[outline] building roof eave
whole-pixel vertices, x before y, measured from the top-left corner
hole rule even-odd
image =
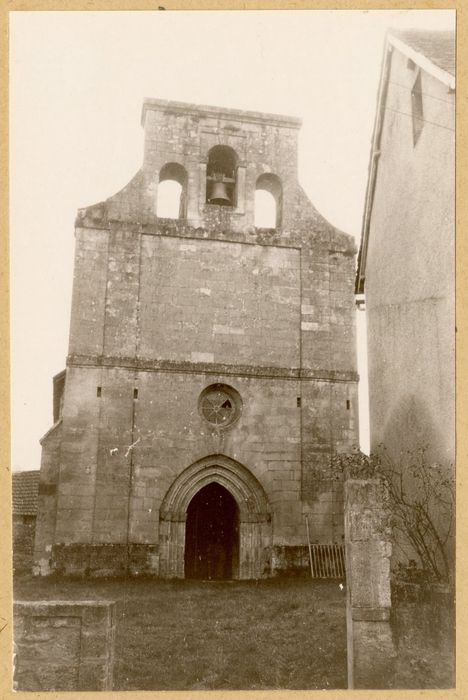
[[[368,177],[365,197],[361,235],[355,284],[355,294],[364,294],[366,262],[367,260],[367,252],[370,221],[377,170],[378,160],[380,153],[380,139],[383,121],[383,115],[386,97],[390,58],[393,48],[390,46],[387,35],[384,48],[377,97],[376,112],[374,123],[368,167]]]
[[[455,90],[455,76],[438,66],[429,58],[422,53],[413,48],[397,37],[389,33],[388,38],[388,42],[411,60],[423,70],[447,86],[451,90]]]
[[[402,41],[388,32],[386,38],[378,93],[376,113],[370,155],[367,186],[365,198],[362,228],[355,285],[355,294],[364,294],[370,220],[371,218],[376,178],[380,153],[380,142],[387,91],[387,80],[390,63],[390,57],[394,48],[409,58],[422,69],[443,83],[451,90],[455,90],[455,77],[446,71],[434,64],[431,60]]]

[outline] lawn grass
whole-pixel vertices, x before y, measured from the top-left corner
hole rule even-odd
[[[114,690],[295,689],[346,688],[346,643],[345,594],[337,581],[312,581],[308,579],[273,580],[254,582],[220,582],[164,581],[145,579],[117,580],[66,580],[36,579],[26,576],[18,579],[15,586],[15,599],[109,599],[117,602],[116,661],[114,675]]]
[[[117,623],[114,678],[114,690],[307,689],[346,688],[346,649],[345,590],[340,589],[338,581],[296,579],[235,582],[164,581],[155,579],[98,579],[74,580],[59,578],[37,578],[22,574],[15,581],[15,600],[102,599],[115,600],[117,604]],[[445,609],[424,603],[400,603],[393,607],[392,624],[397,652],[393,688],[449,688],[454,684],[453,624]]]
[[[415,602],[395,602],[392,613],[392,629],[397,652],[395,670],[395,687],[404,688],[452,688],[455,684],[455,643],[454,610],[449,607],[429,601]]]

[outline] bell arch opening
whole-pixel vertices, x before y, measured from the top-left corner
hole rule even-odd
[[[174,162],[164,164],[160,171],[157,192],[157,201],[156,205],[158,218],[164,218],[177,219],[186,217],[187,193],[187,172],[183,166]]]
[[[207,196],[206,203],[221,206],[235,207],[237,198],[237,166],[238,160],[236,152],[229,146],[221,145],[212,147],[208,154],[206,188]]]
[[[187,510],[185,541],[185,578],[209,580],[228,580],[237,577],[239,546],[239,509],[234,498],[226,488],[214,481],[202,488],[192,499]]]
[[[282,224],[282,183],[277,175],[270,173],[265,173],[258,177],[256,182],[255,199],[255,226],[261,228],[280,229]]]

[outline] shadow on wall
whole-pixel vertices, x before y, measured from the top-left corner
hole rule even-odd
[[[382,455],[384,465],[392,484],[391,492],[394,503],[394,547],[392,561],[393,570],[399,564],[420,567],[437,580],[449,580],[453,577],[454,547],[455,543],[453,526],[454,518],[454,435],[445,435],[437,423],[437,419],[419,399],[409,395],[402,399],[393,411],[385,427],[384,441],[374,450]]]
[[[454,435],[445,435],[438,425],[436,411],[430,411],[423,401],[411,394],[403,396],[391,411],[384,427],[380,443],[385,446],[386,453],[392,460],[396,466],[404,464],[409,453],[413,455],[419,451],[424,450],[426,460],[449,465],[454,464]],[[373,451],[380,451],[379,445],[373,445]]]

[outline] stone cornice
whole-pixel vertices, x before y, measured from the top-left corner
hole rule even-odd
[[[127,357],[113,357],[101,355],[92,355],[70,354],[67,358],[67,367],[122,368],[133,370],[159,372],[236,376],[293,380],[310,380],[332,382],[359,382],[359,375],[352,371],[337,371],[322,369],[271,367],[253,365],[235,365],[219,363],[210,363],[183,361],[176,361],[157,359],[152,360],[143,358]]]
[[[142,236],[166,237],[184,240],[211,241],[249,245],[253,246],[274,247],[301,250],[315,250],[319,248],[331,254],[342,254],[346,256],[354,256],[356,252],[355,244],[348,237],[341,239],[339,234],[331,239],[329,230],[315,228],[312,237],[309,229],[290,231],[284,230],[251,228],[244,231],[235,231],[231,229],[222,231],[192,226],[188,220],[160,219],[155,218],[152,222],[139,223],[124,221],[108,220],[104,204],[98,218],[93,218],[92,208],[79,210],[75,223],[75,236],[80,231],[103,232],[110,235],[121,232],[132,233],[135,237]]]
[[[171,101],[153,98],[146,98],[143,103],[141,119],[142,126],[144,126],[147,111],[153,111],[186,115],[188,114],[200,118],[213,118],[226,120],[230,122],[238,122],[243,123],[250,122],[290,128],[299,129],[303,121],[298,117],[273,113],[264,113],[256,111],[250,111],[228,108],[206,105],[198,105],[190,103]]]

